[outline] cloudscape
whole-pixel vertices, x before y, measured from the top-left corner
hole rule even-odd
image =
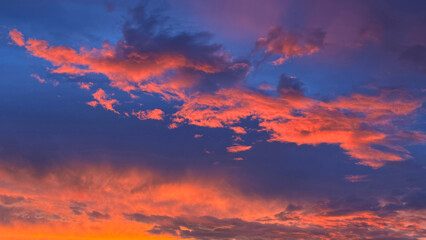
[[[0,2],[0,69],[2,76],[0,83],[0,240],[66,240],[194,239],[200,240],[335,239],[426,239],[426,2],[394,0],[387,1],[223,0],[212,1],[178,0],[143,1],[81,0],[5,1]]]

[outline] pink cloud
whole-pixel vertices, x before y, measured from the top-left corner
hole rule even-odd
[[[136,116],[138,119],[143,120],[151,119],[154,120],[163,120],[164,118],[164,112],[160,109],[155,109],[151,110],[141,111],[136,112],[132,112],[132,115]]]
[[[154,52],[148,53],[143,53],[131,52],[124,56],[118,53],[115,47],[106,42],[103,44],[103,48],[88,50],[83,47],[78,51],[68,47],[62,46],[52,46],[46,41],[34,39],[30,39],[25,42],[22,33],[15,29],[9,33],[13,41],[20,46],[24,46],[33,56],[39,57],[51,62],[56,67],[52,69],[52,73],[60,73],[74,75],[84,75],[90,73],[98,73],[106,75],[111,81],[111,85],[126,91],[134,90],[138,88],[138,84],[148,82],[149,78],[161,76],[167,71],[182,68],[188,68],[207,73],[214,73],[222,70],[223,66],[219,63],[217,65],[213,65],[189,59],[183,55],[175,53],[158,53]],[[169,85],[170,88],[179,88],[179,82]],[[144,88],[150,87],[145,84]],[[157,86],[151,85],[152,88]]]
[[[45,83],[46,81],[46,80],[41,78],[41,77],[36,74],[31,74],[30,76],[35,78],[36,79],[41,83]]]
[[[25,44],[25,43],[22,33],[17,30],[18,29],[14,29],[9,32],[9,36],[14,43],[19,46],[24,46]]]
[[[364,175],[346,175],[345,178],[345,180],[352,182],[359,182],[366,181],[366,176]]]
[[[118,100],[110,98],[110,95],[106,94],[104,90],[100,89],[98,89],[93,95],[94,101],[87,102],[87,104],[93,107],[96,107],[98,104],[102,106],[103,108],[118,114],[120,114],[119,112],[114,109],[114,105],[119,104]]]
[[[89,82],[78,82],[77,84],[81,89],[90,90],[90,89],[93,85],[93,83]]]
[[[247,133],[245,129],[243,127],[233,126],[232,127],[228,127],[236,133],[239,134],[245,134]]]
[[[169,239],[171,231],[178,238],[189,232],[193,234],[198,233],[201,238],[207,234],[213,239],[233,238],[236,234],[248,239],[254,236],[265,237],[265,229],[269,230],[266,238],[283,239],[292,239],[296,238],[311,239],[332,237],[336,239],[361,239],[367,236],[404,239],[408,237],[420,238],[424,232],[424,209],[408,208],[383,201],[382,205],[374,205],[374,208],[366,208],[364,204],[356,204],[354,208],[351,203],[335,204],[332,199],[318,200],[301,199],[295,206],[287,197],[269,197],[251,192],[246,194],[222,177],[212,177],[188,173],[182,176],[173,177],[145,168],[125,168],[118,171],[114,166],[80,164],[75,166],[61,167],[48,170],[44,178],[35,174],[28,167],[20,167],[11,172],[2,167],[0,171],[0,176],[4,184],[0,185],[0,212],[2,216],[1,232],[4,239],[13,239],[17,236],[22,239],[34,239],[34,236],[46,236],[47,232],[52,238],[98,239],[106,235],[113,239],[133,238],[142,239],[154,238],[152,229],[157,230],[164,229],[169,231],[155,231],[159,236]],[[402,209],[393,210],[397,206]]]
[[[256,47],[264,49],[267,55],[280,55],[280,58],[272,62],[275,65],[279,65],[288,59],[298,56],[309,55],[314,53],[318,51],[323,46],[323,42],[325,33],[320,31],[316,31],[311,33],[302,35],[301,33],[291,32],[285,31],[279,27],[273,27],[269,30],[267,38],[259,38],[256,42]]]
[[[259,84],[258,88],[259,90],[268,91],[275,91],[276,89],[276,87],[272,85],[265,82],[261,82],[263,83]]]
[[[201,134],[196,134],[195,133],[194,138],[200,138],[204,136]]]
[[[426,141],[426,137],[423,133],[404,129],[396,130],[395,120],[406,118],[414,114],[417,109],[421,107],[424,99],[415,97],[402,90],[383,90],[374,95],[354,94],[347,96],[339,96],[336,100],[325,102],[303,95],[303,86],[296,78],[282,76],[278,85],[278,96],[270,96],[240,85],[218,89],[214,92],[198,92],[196,87],[200,82],[199,73],[216,73],[225,69],[231,71],[247,70],[247,63],[235,63],[219,54],[219,60],[208,64],[202,61],[196,61],[180,54],[165,52],[154,52],[140,53],[127,46],[130,50],[123,56],[117,54],[117,48],[107,43],[103,43],[103,48],[89,50],[81,48],[79,52],[64,46],[51,46],[45,41],[30,39],[23,46],[33,55],[48,60],[56,67],[52,72],[79,75],[90,73],[97,73],[107,75],[113,87],[127,91],[157,94],[165,100],[180,100],[178,111],[172,114],[169,128],[173,129],[183,124],[214,128],[228,128],[240,134],[245,134],[245,129],[238,125],[242,120],[251,119],[258,121],[260,130],[266,131],[269,135],[268,141],[272,141],[314,145],[323,144],[337,144],[350,156],[366,166],[379,167],[389,161],[400,161],[410,158],[409,152],[402,146]],[[289,32],[273,27],[266,38],[258,40],[257,47],[266,49],[266,55],[280,55],[285,59],[314,53],[322,47],[324,34],[318,31],[304,34]],[[106,109],[118,113],[113,106],[119,102],[111,98],[100,88],[94,95],[95,100],[87,103],[92,106],[100,105]],[[139,119],[163,119],[164,113],[159,109],[155,109],[134,113]],[[172,77],[151,79],[160,76],[170,70],[175,70]],[[198,72],[189,75],[183,68]],[[14,35],[19,35],[15,30]]]
[[[252,146],[236,145],[228,147],[227,146],[227,151],[230,152],[236,153],[237,152],[246,151],[252,148]]]
[[[330,102],[324,102],[299,95],[289,94],[276,97],[267,96],[249,89],[223,89],[213,94],[202,94],[194,96],[188,101],[184,103],[175,116],[186,119],[189,124],[213,128],[220,127],[230,128],[244,119],[253,118],[259,120],[259,126],[270,134],[269,141],[288,142],[299,144],[317,145],[322,143],[337,144],[351,156],[356,159],[362,164],[378,168],[388,161],[399,161],[409,158],[407,152],[395,139],[402,141],[410,141],[414,138],[421,142],[425,140],[425,134],[419,133],[414,135],[407,131],[405,136],[386,130],[394,128],[393,121],[412,113],[422,105],[423,100],[414,98],[405,92],[397,90],[392,91],[386,90],[381,91],[379,95],[371,96],[356,94],[349,97],[342,97]],[[383,146],[388,149],[377,150],[373,145]],[[293,115],[294,110],[300,111],[301,115]],[[349,110],[352,114],[344,113]]]

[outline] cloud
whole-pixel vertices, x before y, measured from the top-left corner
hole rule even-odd
[[[269,30],[267,38],[259,38],[256,42],[256,49],[264,49],[267,57],[274,55],[280,55],[280,58],[272,62],[275,65],[279,65],[283,63],[289,59],[297,56],[310,55],[318,51],[323,47],[325,34],[323,31],[319,30],[312,31],[305,33],[294,32],[286,31],[279,27],[273,27]]]
[[[30,76],[35,78],[41,83],[45,83],[46,81],[46,80],[41,78],[41,77],[36,74],[31,74]]]
[[[399,161],[409,158],[407,151],[400,145],[412,142],[425,142],[424,134],[396,128],[394,121],[405,117],[421,107],[423,100],[415,97],[402,90],[383,90],[375,95],[354,94],[348,97],[340,97],[334,101],[324,102],[304,96],[301,92],[301,84],[292,78],[282,77],[281,95],[276,97],[268,96],[252,90],[244,89],[224,89],[211,94],[207,93],[193,96],[189,101],[185,102],[175,116],[187,120],[189,124],[213,128],[222,127],[227,128],[239,123],[243,120],[252,118],[257,120],[261,129],[267,131],[270,135],[269,141],[288,142],[315,145],[323,143],[338,144],[352,157],[359,160],[361,164],[379,168],[388,161]],[[377,149],[372,145],[381,145],[388,149]]]
[[[14,43],[19,46],[24,46],[25,44],[25,43],[22,33],[17,30],[18,29],[14,29],[9,32],[9,36]]]
[[[109,219],[110,217],[110,215],[106,213],[107,214],[103,214],[97,211],[92,211],[90,212],[86,212],[86,213],[90,218],[95,220],[104,219]]]
[[[12,196],[4,195],[0,195],[0,202],[5,205],[11,205],[21,202],[25,200],[25,198],[21,196]]]
[[[41,210],[28,207],[22,207],[6,206],[0,205],[0,226],[4,225],[8,226],[17,223],[31,224],[35,225],[38,224],[42,224],[52,220],[57,220],[60,218],[54,214],[48,214]]]
[[[82,212],[85,212],[87,207],[87,204],[83,202],[74,201],[70,201],[71,203],[69,208],[72,210],[73,214],[78,215],[82,215]]]
[[[6,196],[18,196],[32,201],[23,201],[6,206],[0,205],[0,229],[6,236],[14,236],[25,229],[28,236],[22,239],[31,239],[40,231],[47,231],[57,238],[63,235],[84,239],[103,234],[120,238],[133,236],[144,239],[150,234],[180,238],[209,239],[251,239],[255,237],[262,239],[315,239],[319,238],[350,239],[382,238],[387,239],[415,239],[425,234],[425,230],[422,224],[425,209],[424,200],[426,195],[422,189],[409,189],[392,197],[387,197],[382,194],[331,197],[309,198],[298,199],[296,204],[283,195],[278,198],[260,194],[252,191],[245,194],[221,176],[204,174],[186,174],[173,176],[143,167],[138,168],[133,165],[126,168],[119,168],[102,164],[90,164],[86,159],[85,164],[69,164],[65,166],[51,168],[41,175],[32,173],[30,166],[17,168],[10,165],[1,168],[0,175],[5,185],[0,186],[0,192],[4,192]]]
[[[35,161],[20,165],[17,161],[0,159],[1,163],[11,164],[0,168],[0,223],[14,226],[6,229],[0,226],[0,231],[5,238],[32,239],[49,231],[50,238],[90,239],[105,236],[118,239],[129,238],[148,239],[152,233],[163,237],[209,239],[415,239],[424,236],[425,192],[421,187],[412,187],[421,182],[410,170],[391,178],[368,187],[361,180],[366,175],[346,175],[346,180],[359,183],[342,183],[352,188],[341,191],[357,196],[328,197],[340,183],[319,182],[316,166],[321,166],[328,177],[337,174],[336,179],[343,181],[345,172],[339,163],[335,166],[324,164],[331,162],[323,158],[318,165],[310,160],[295,166],[269,164],[275,159],[267,159],[265,171],[268,177],[247,173],[253,181],[246,185],[237,169],[252,164],[257,171],[262,169],[257,161],[225,162],[211,167],[213,174],[195,167],[195,172],[185,166],[185,173],[177,171],[174,164],[178,160],[167,158],[167,165],[173,171],[162,173],[142,167],[145,161],[159,162],[161,157],[145,160],[145,153],[138,156],[136,165],[128,159],[132,153],[126,148],[115,166],[105,166],[100,162],[108,157],[108,151],[97,150],[103,156],[76,159],[87,154],[73,154],[69,160],[58,159],[49,152],[46,157],[54,162],[52,168],[47,168],[45,162]],[[75,75],[102,74],[108,77],[112,86],[133,94],[147,93],[160,96],[175,105],[176,112],[166,116],[171,129],[186,124],[230,129],[238,134],[262,132],[262,140],[309,145],[330,144],[338,146],[350,156],[368,166],[378,167],[390,161],[401,161],[410,157],[404,146],[425,141],[424,133],[410,130],[410,125],[425,100],[400,89],[384,89],[362,94],[353,93],[326,100],[306,95],[303,83],[297,78],[282,74],[276,87],[267,86],[263,90],[277,90],[276,95],[262,93],[243,84],[250,65],[245,61],[239,61],[222,51],[220,45],[209,43],[210,35],[205,33],[181,33],[174,27],[172,31],[159,28],[162,20],[148,15],[144,11],[134,10],[135,19],[128,21],[123,29],[125,37],[115,45],[105,43],[102,48],[89,50],[48,45],[44,49],[43,41],[20,38],[30,53],[51,61],[54,72]],[[119,113],[115,108],[119,101],[99,88],[90,104]],[[332,189],[313,197],[295,199],[285,189],[289,184],[299,189],[296,195],[310,195],[304,186],[306,178],[318,189]],[[142,119],[165,119],[163,110],[154,109],[134,113]],[[375,171],[357,166],[350,166],[365,171],[376,172],[380,175],[387,169],[394,168],[399,173],[410,163],[391,163],[386,167]],[[231,171],[244,187],[228,182],[229,176],[221,176],[225,164],[233,165]],[[270,144],[282,149],[286,156],[292,155],[289,144]],[[298,43],[301,50],[307,46],[303,33]],[[276,168],[280,175],[290,175],[284,181],[272,173]],[[287,53],[271,52],[266,53],[287,59]],[[290,157],[274,156],[279,162],[288,162]],[[395,193],[386,197],[383,192],[390,189]],[[252,146],[234,145],[235,150]],[[307,50],[291,57],[308,55]],[[92,165],[71,165],[79,161]],[[213,158],[216,150],[211,148],[211,154],[207,158]],[[243,187],[249,188],[249,193],[243,193]],[[266,179],[273,179],[267,183],[258,184]],[[367,195],[358,189],[366,189]],[[250,128],[245,125],[250,120]]]
[[[253,222],[245,221],[237,218],[229,219],[219,219],[214,217],[208,216],[197,217],[193,216],[185,216],[173,217],[153,215],[144,215],[137,212],[132,214],[123,214],[127,219],[131,220],[155,225],[149,232],[156,234],[169,234],[183,238],[206,239],[284,239],[307,238],[314,236],[328,236],[323,229],[316,227],[308,227],[304,229],[276,224]]]
[[[77,84],[81,89],[90,90],[90,89],[93,85],[93,83],[89,82],[78,82]]]
[[[222,50],[221,46],[211,42],[210,34],[203,32],[172,32],[167,27],[166,21],[160,17],[149,14],[143,6],[131,11],[131,18],[123,25],[123,38],[114,46],[105,42],[102,48],[89,50],[82,48],[78,51],[65,46],[51,46],[46,41],[31,39],[25,41],[24,47],[33,55],[50,61],[54,67],[53,72],[80,75],[95,73],[106,75],[110,81],[110,85],[128,92],[133,96],[138,93],[156,94],[171,103],[173,99],[177,111],[171,114],[169,128],[174,129],[184,124],[214,128],[229,128],[240,134],[244,134],[245,130],[239,124],[246,120],[252,120],[258,123],[259,130],[269,133],[268,141],[315,145],[322,144],[337,144],[350,156],[362,164],[377,168],[388,162],[404,160],[410,158],[409,152],[402,146],[425,142],[426,138],[422,132],[410,130],[408,126],[399,129],[396,122],[404,120],[408,122],[422,105],[424,99],[399,89],[383,89],[371,94],[354,93],[347,96],[340,96],[330,101],[323,101],[305,96],[303,83],[298,78],[282,75],[279,80],[275,97],[247,87],[244,82],[251,67],[248,60],[236,60]],[[293,57],[312,54],[323,47],[325,33],[319,30],[300,32],[291,32],[275,26],[269,32],[267,38],[259,39],[256,43],[256,49],[265,49],[267,57],[274,55],[281,55],[277,63]],[[87,103],[92,106],[100,105],[106,109],[118,113],[114,108],[119,101],[111,98],[100,88],[94,95],[95,100]],[[133,113],[140,119],[163,119],[163,111],[158,109]],[[234,152],[237,147],[230,147]]]
[[[243,127],[233,126],[232,127],[228,127],[236,133],[239,134],[245,134],[247,133],[245,129]]]
[[[91,101],[86,103],[92,107],[96,107],[98,104],[102,106],[103,108],[118,114],[120,114],[119,112],[114,109],[114,105],[119,104],[118,100],[110,98],[110,95],[106,94],[104,90],[100,89],[99,89],[92,95],[95,100],[96,101]]]
[[[334,217],[321,216],[297,215],[301,210],[291,211],[288,210],[276,215],[276,221],[268,217],[262,221],[247,221],[237,218],[225,219],[227,218],[218,218],[211,216],[181,216],[173,217],[161,215],[148,215],[140,213],[125,213],[124,216],[129,220],[147,224],[151,224],[155,226],[148,232],[155,234],[165,234],[175,236],[183,239],[187,238],[202,239],[331,239],[356,239],[361,238],[388,239],[415,239],[422,235],[422,230],[417,228],[419,225],[413,228],[400,226],[396,221],[391,221],[383,219],[379,219],[375,216],[365,212],[341,217],[333,216]],[[412,230],[418,231],[413,234]]]
[[[261,82],[263,83],[259,84],[258,88],[259,90],[268,91],[275,91],[276,89],[276,87],[272,85],[265,82]]]
[[[195,133],[194,138],[200,138],[204,136],[201,134],[196,134]]]
[[[220,71],[220,66],[212,66],[202,63],[197,63],[193,60],[189,60],[184,56],[178,53],[156,52],[141,53],[137,51],[130,52],[126,49],[133,49],[133,47],[125,45],[121,42],[119,46],[114,47],[105,42],[102,49],[95,49],[89,50],[82,48],[78,52],[71,48],[63,46],[50,46],[48,42],[34,39],[28,39],[25,43],[24,47],[34,56],[39,57],[51,62],[56,68],[52,69],[52,73],[62,73],[74,75],[83,75],[91,73],[100,73],[106,75],[111,81],[112,85],[126,91],[135,90],[137,84],[146,81],[150,78],[160,76],[169,70],[175,70],[179,68],[187,68],[208,73],[212,73]],[[20,32],[16,30],[15,35]]]
[[[280,94],[291,95],[302,95],[304,90],[303,88],[303,84],[300,80],[295,77],[292,76],[288,77],[284,74],[283,73],[280,77],[277,88],[277,90]]]
[[[236,145],[228,147],[227,146],[227,151],[230,152],[236,153],[237,152],[246,151],[251,149],[252,147],[252,146]]]
[[[136,116],[138,119],[143,120],[151,119],[156,120],[163,120],[164,118],[164,112],[160,109],[155,109],[151,110],[141,111],[136,112],[132,112],[132,115]]]
[[[95,48],[89,50],[83,47],[78,51],[66,46],[51,46],[47,41],[32,39],[25,41],[20,32],[15,29],[9,32],[11,36],[20,35],[25,47],[32,55],[50,61],[54,67],[51,73],[57,73],[75,75],[83,75],[94,73],[106,75],[111,82],[110,85],[125,91],[142,91],[159,94],[166,99],[181,99],[185,94],[186,89],[206,90],[215,89],[222,86],[231,86],[242,82],[250,67],[247,61],[233,61],[229,55],[223,52],[220,44],[210,43],[210,34],[204,32],[192,33],[187,32],[173,33],[162,26],[167,24],[159,17],[151,15],[146,11],[145,7],[138,7],[131,11],[131,18],[123,25],[123,39],[114,46],[104,41],[101,49]]]
[[[359,182],[366,181],[366,179],[364,179],[368,176],[364,175],[346,175],[345,178],[345,180],[352,182]]]

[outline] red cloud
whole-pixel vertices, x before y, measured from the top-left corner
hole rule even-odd
[[[87,102],[87,104],[93,107],[95,107],[99,104],[100,105],[104,108],[108,110],[113,111],[114,113],[121,114],[115,110],[113,106],[120,103],[115,99],[111,99],[109,95],[105,93],[105,91],[101,89],[99,89],[93,94],[93,99],[94,97],[95,101]]]

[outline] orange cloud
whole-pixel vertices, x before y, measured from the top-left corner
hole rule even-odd
[[[246,151],[252,148],[252,146],[236,145],[228,147],[227,146],[227,151],[229,152],[233,152],[233,153],[237,152]]]
[[[355,94],[350,97],[341,97],[331,102],[324,102],[308,98],[302,95],[286,94],[275,97],[270,97],[248,89],[223,89],[213,94],[201,94],[193,96],[189,101],[185,102],[175,116],[187,120],[189,124],[207,127],[226,127],[230,128],[244,119],[252,118],[258,120],[261,128],[270,133],[270,141],[288,142],[315,145],[323,143],[338,144],[352,157],[359,160],[363,164],[374,167],[380,167],[387,161],[399,161],[409,158],[407,152],[395,139],[411,141],[414,137],[419,142],[425,141],[425,135],[406,131],[406,136],[385,130],[395,128],[392,121],[412,113],[422,105],[422,99],[417,99],[400,90],[391,91],[385,90],[380,92],[379,96],[368,96]],[[390,150],[380,150],[373,147],[373,145],[381,145]],[[293,114],[297,110],[300,114]]]
[[[201,134],[196,134],[195,133],[194,138],[200,138],[204,136]]]
[[[159,77],[167,71],[182,68],[188,68],[207,73],[214,73],[220,71],[223,67],[219,65],[216,66],[191,60],[182,55],[174,53],[141,53],[133,52],[123,55],[118,53],[115,47],[105,42],[103,48],[88,50],[82,47],[79,52],[71,48],[63,46],[50,46],[47,41],[32,39],[25,41],[21,32],[15,29],[9,33],[12,40],[20,46],[24,46],[33,56],[39,57],[51,62],[56,68],[52,69],[52,73],[59,73],[75,75],[84,75],[90,73],[97,73],[106,75],[111,81],[111,85],[126,91],[134,90],[138,88],[139,83],[146,82],[153,77]],[[129,46],[121,46],[125,48],[132,48]]]
[[[103,43],[103,48],[88,50],[82,47],[79,52],[64,46],[51,46],[45,41],[30,39],[25,42],[24,46],[32,55],[46,59],[56,67],[52,72],[79,75],[90,73],[98,73],[108,76],[112,86],[127,91],[157,94],[165,100],[179,100],[182,104],[171,118],[170,129],[177,128],[180,123],[213,128],[228,128],[240,134],[245,134],[245,129],[238,125],[243,119],[252,119],[258,121],[260,129],[270,133],[269,141],[274,141],[313,145],[324,144],[337,144],[349,155],[363,164],[373,167],[379,167],[389,161],[401,161],[411,157],[403,146],[407,144],[425,142],[426,137],[423,133],[399,128],[395,125],[395,121],[408,117],[421,107],[424,99],[414,97],[402,90],[383,90],[375,95],[353,94],[349,96],[340,96],[336,100],[325,102],[303,95],[303,86],[296,78],[282,76],[278,86],[278,96],[270,96],[239,85],[231,87],[220,87],[215,92],[207,91],[199,92],[197,88],[200,80],[198,74],[216,73],[222,71],[234,71],[248,68],[246,63],[231,63],[225,58],[220,58],[223,62],[211,64],[193,60],[181,54],[162,52],[152,52],[140,53],[121,42],[115,47],[107,43]],[[304,34],[286,32],[279,28],[274,28],[269,31],[268,38],[258,40],[257,47],[266,49],[267,55],[276,54],[282,55],[286,58],[315,53],[322,46],[324,35],[321,31]],[[87,103],[92,106],[100,105],[106,109],[118,113],[113,106],[119,102],[111,98],[100,88],[94,95],[95,100]],[[141,119],[163,119],[163,112],[159,109],[133,113]],[[170,70],[175,70],[169,77],[159,77]],[[10,35],[21,36],[17,30]],[[117,53],[118,47],[125,52]],[[189,74],[187,68],[196,73]]]
[[[228,127],[236,133],[239,134],[245,134],[247,133],[245,129],[241,127],[235,126],[231,127]]]
[[[113,111],[114,113],[121,114],[115,110],[113,106],[120,103],[115,99],[111,99],[109,95],[105,93],[105,91],[101,89],[98,89],[93,95],[94,101],[87,102],[87,104],[93,107],[95,107],[99,104],[100,105],[104,108],[108,110]]]
[[[18,29],[14,29],[10,31],[9,32],[9,36],[13,42],[19,46],[24,46],[25,44],[25,43],[22,33],[17,30]]]
[[[269,55],[275,54],[277,55],[281,55],[281,57],[273,62],[274,65],[279,65],[288,59],[297,56],[309,55],[314,53],[318,51],[323,46],[323,42],[325,34],[324,32],[318,31],[313,32],[304,36],[299,33],[289,32],[285,31],[278,27],[274,27],[269,30],[267,38],[259,38],[256,43],[256,48],[265,48],[265,52]]]
[[[85,83],[87,82],[78,82],[77,84],[81,89],[90,90],[90,89],[93,85],[93,83],[89,82]]]
[[[316,199],[313,203],[305,200],[298,201],[299,206],[294,206],[284,198],[267,198],[251,193],[247,195],[230,185],[225,178],[187,174],[183,176],[171,178],[153,170],[134,168],[125,169],[104,165],[90,165],[84,164],[49,169],[43,176],[25,167],[1,167],[0,174],[3,183],[0,187],[0,229],[3,239],[32,239],[36,238],[63,239],[175,239],[188,238],[187,231],[192,231],[194,239],[203,239],[200,234],[209,234],[209,239],[220,239],[227,236],[246,238],[259,235],[259,239],[302,237],[309,239],[356,239],[368,236],[380,236],[405,238],[409,236],[416,237],[424,233],[424,210],[402,209],[383,216],[380,211],[362,209],[347,211],[350,207]],[[265,236],[265,230],[272,235]],[[174,231],[162,231],[167,229]]]
[[[132,112],[132,115],[136,116],[138,119],[143,120],[151,119],[156,120],[163,120],[164,116],[164,112],[160,109],[152,109],[154,110],[149,110],[136,112]]]
[[[13,173],[1,170],[0,175],[3,183],[0,187],[0,195],[5,197],[0,198],[0,215],[6,202],[8,215],[2,215],[0,222],[0,230],[2,234],[2,239],[16,237],[23,239],[32,239],[36,236],[43,238],[50,237],[54,239],[175,239],[166,234],[161,236],[165,238],[157,238],[148,232],[154,225],[133,222],[126,219],[122,213],[142,212],[154,215],[166,215],[172,217],[183,215],[204,216],[215,216],[223,218],[238,217],[251,220],[278,212],[282,203],[275,200],[268,200],[255,196],[246,196],[237,189],[233,188],[223,179],[216,179],[202,178],[189,175],[173,179],[158,172],[133,168],[119,170],[110,166],[102,165],[91,166],[87,165],[80,165],[49,170],[49,174],[43,177],[37,176],[29,169],[21,168]],[[6,225],[2,221],[10,221]]]

